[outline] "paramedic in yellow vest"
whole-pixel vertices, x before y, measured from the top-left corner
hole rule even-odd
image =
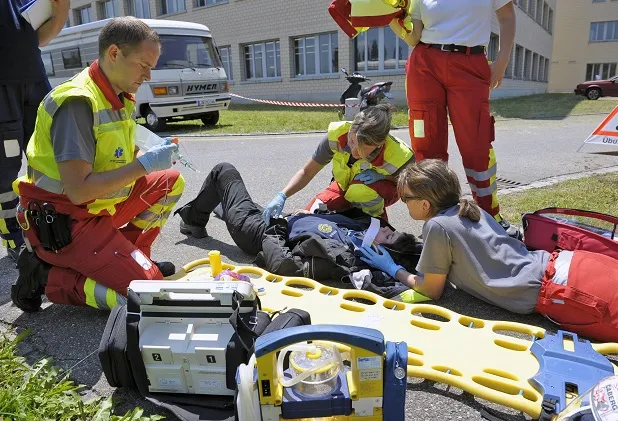
[[[312,157],[292,178],[281,192],[268,204],[263,213],[266,223],[270,223],[270,217],[278,217],[283,209],[286,199],[305,187],[325,165],[332,161],[333,169],[333,181],[326,189],[314,197],[306,209],[312,211],[324,202],[327,209],[340,211],[355,207],[372,216],[387,219],[385,209],[397,201],[396,177],[402,168],[415,158],[411,148],[402,141],[389,133],[393,108],[391,104],[378,104],[358,113],[353,122],[342,121],[330,123],[327,135],[318,146]]]
[[[124,302],[129,282],[140,279],[162,279],[176,271],[171,262],[153,262],[150,258],[151,245],[159,233],[184,188],[184,180],[177,171],[170,169],[177,146],[168,141],[144,153],[138,153],[135,145],[134,94],[143,82],[150,79],[151,69],[157,64],[161,46],[157,33],[144,23],[132,17],[113,18],[104,26],[99,37],[99,59],[74,77],[53,89],[39,106],[34,132],[26,151],[28,163],[27,175],[14,182],[14,189],[20,196],[17,218],[33,251],[23,247],[18,259],[19,275],[11,290],[11,297],[15,305],[26,312],[38,311],[44,293],[52,303],[92,306],[101,309],[109,309]]]

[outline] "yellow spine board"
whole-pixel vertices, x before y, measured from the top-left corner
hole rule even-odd
[[[489,321],[465,316],[439,306],[424,304],[408,304],[385,299],[370,292],[329,287],[307,278],[287,277],[272,274],[259,268],[223,264],[223,269],[232,269],[237,272],[249,276],[259,294],[264,310],[271,311],[287,308],[300,308],[310,313],[313,324],[337,324],[369,327],[380,330],[384,335],[386,341],[406,341],[408,345],[408,376],[424,378],[454,386],[481,398],[524,412],[536,419],[540,415],[542,398],[539,392],[531,386],[528,380],[536,375],[539,369],[539,362],[529,351],[532,341],[512,336],[512,334],[525,335],[543,338],[545,333],[543,328],[525,324],[501,321]],[[210,267],[199,267],[209,264],[208,259],[201,259],[190,263],[169,279],[197,280],[211,277]],[[618,344],[595,344],[595,350],[605,354],[617,352]]]

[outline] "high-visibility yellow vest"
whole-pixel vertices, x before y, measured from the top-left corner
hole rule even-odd
[[[328,139],[331,149],[334,153],[332,162],[333,166],[333,176],[343,191],[347,190],[354,177],[361,172],[368,169],[372,169],[381,174],[389,176],[395,173],[414,156],[413,152],[410,147],[401,140],[391,135],[388,136],[382,150],[374,160],[370,162],[365,159],[359,159],[352,165],[348,167],[348,162],[351,156],[350,152],[344,151],[347,144],[347,136],[352,124],[351,122],[343,121],[330,123],[328,130]]]
[[[124,98],[124,108],[113,110],[112,106],[89,74],[88,67],[70,80],[58,86],[49,93],[38,108],[35,129],[26,151],[28,162],[27,175],[17,180],[13,188],[19,195],[18,188],[19,182],[28,182],[44,190],[57,194],[65,194],[58,168],[50,135],[53,117],[66,99],[79,97],[88,100],[92,108],[94,119],[93,131],[96,143],[93,172],[107,172],[127,165],[134,160],[134,145],[135,121],[131,118],[135,107],[131,100]],[[116,212],[115,205],[127,199],[134,183],[131,183],[118,191],[87,204],[86,207],[91,214],[97,215],[106,210],[111,216]]]

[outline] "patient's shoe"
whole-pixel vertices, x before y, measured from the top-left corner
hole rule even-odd
[[[180,227],[180,233],[191,236],[195,238],[203,238],[208,236],[205,226],[190,225],[184,221],[189,219],[189,214],[191,205],[191,201],[174,212],[174,215],[178,214],[181,218]]]
[[[22,247],[18,259],[17,266],[19,273],[18,278],[11,288],[11,298],[14,304],[24,312],[34,312],[39,310],[42,303],[42,295],[44,294],[51,266],[38,258],[35,253],[28,251],[26,247]]]
[[[207,231],[205,227],[190,225],[183,222],[185,221],[180,221],[180,231],[182,234],[189,235],[195,238],[204,238],[208,236]]]
[[[159,269],[165,278],[166,277],[167,277],[175,274],[176,272],[175,266],[173,263],[169,262],[154,262],[155,264]]]

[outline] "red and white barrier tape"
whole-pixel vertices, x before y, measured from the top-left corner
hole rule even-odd
[[[284,101],[270,100],[258,99],[245,97],[237,94],[230,93],[230,96],[240,98],[246,100],[263,103],[275,105],[289,106],[294,107],[341,107],[344,105],[342,104],[313,103],[299,102]]]

